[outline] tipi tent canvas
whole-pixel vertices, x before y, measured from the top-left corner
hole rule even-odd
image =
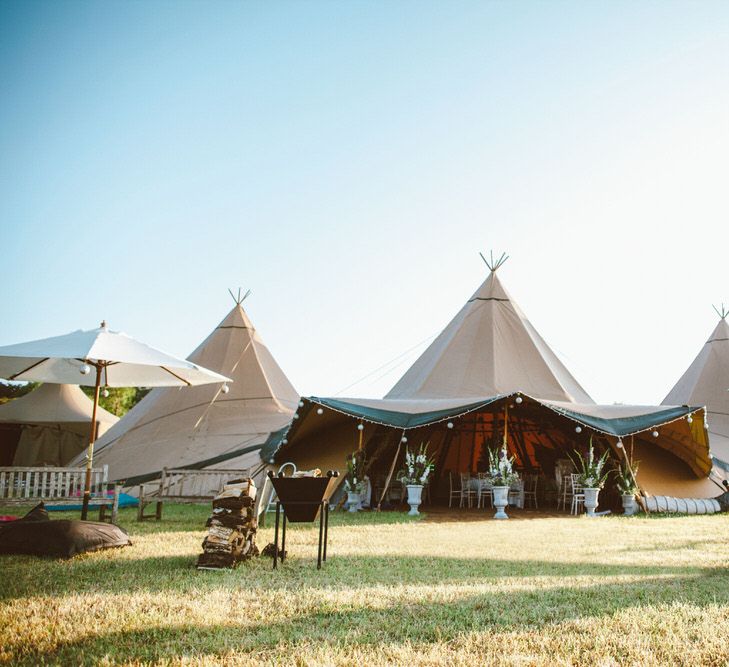
[[[290,428],[278,445],[267,448],[264,455],[276,464],[290,459],[303,467],[342,468],[347,454],[360,447],[387,469],[405,443],[429,442],[436,459],[436,475],[477,470],[487,448],[501,441],[507,431],[510,451],[524,470],[552,477],[556,466],[576,448],[586,448],[591,436],[611,451],[616,462],[624,460],[627,452],[644,462],[637,480],[646,494],[702,498],[716,496],[720,491],[707,477],[711,468],[702,407],[596,405],[535,329],[505,289],[496,273],[501,262],[492,264],[489,276],[442,332],[383,399],[305,398]]]
[[[154,389],[97,443],[96,463],[109,465],[110,478],[126,481],[128,485],[156,478],[164,467],[202,467],[257,468],[260,463],[259,450],[270,434],[289,422],[298,402],[298,394],[273,357],[238,300],[228,315],[190,356],[189,360],[233,379],[226,394],[219,386]]]
[[[93,403],[77,385],[45,383],[28,394],[0,406],[0,465],[29,466],[39,466],[44,465],[63,466],[83,452],[88,445]],[[97,411],[97,434],[102,435],[119,420],[116,416],[99,407]]]
[[[710,437],[710,446],[715,466],[715,474],[724,479],[729,479],[729,325],[726,320],[728,312],[722,308],[720,320],[695,359],[665,398],[663,402],[667,404],[693,404],[706,405],[708,426]]]

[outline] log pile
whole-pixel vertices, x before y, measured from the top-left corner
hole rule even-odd
[[[255,537],[257,529],[257,520],[255,513],[256,486],[251,478],[228,481],[213,501],[213,511],[206,524],[209,532],[202,544],[203,552],[198,558],[197,569],[233,569],[242,561],[258,554],[258,550],[255,544]]]

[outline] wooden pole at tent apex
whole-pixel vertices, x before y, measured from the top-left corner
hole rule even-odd
[[[97,416],[97,410],[99,399],[102,369],[103,369],[103,363],[98,361],[92,365],[96,367],[96,375],[91,423],[90,430],[88,450],[87,449],[85,480],[81,519],[86,521],[87,517],[90,499],[93,459],[93,454],[97,428],[96,420]]]
[[[721,305],[721,309],[718,309],[716,306],[712,305],[712,306],[722,320],[726,319],[726,318],[729,314],[729,309],[726,309],[725,305],[723,302]]]
[[[486,265],[492,273],[498,270],[510,257],[504,252],[498,259],[494,260],[493,251],[490,251],[490,260],[486,259],[486,257],[480,251],[479,254]]]
[[[238,288],[237,297],[229,287],[228,290],[229,293],[237,305],[241,305],[241,304],[251,293],[251,289],[247,290],[243,296],[241,296],[241,287]]]

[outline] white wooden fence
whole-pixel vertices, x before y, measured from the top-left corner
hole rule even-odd
[[[55,505],[67,505],[82,504],[86,472],[85,468],[39,467],[0,467],[0,504],[28,504],[40,502]],[[118,485],[108,483],[108,465],[92,469],[90,506],[101,508],[100,517],[104,518],[106,508],[111,506],[113,523],[116,519],[116,511],[118,504]]]

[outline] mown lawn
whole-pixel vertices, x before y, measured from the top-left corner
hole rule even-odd
[[[123,510],[121,522],[132,534],[133,547],[58,561],[24,557],[0,557],[0,661],[13,664],[328,664],[525,665],[729,665],[729,516],[625,518],[548,517],[500,522],[489,520],[413,520],[400,513],[331,515],[330,560],[322,571],[316,571],[316,526],[292,526],[287,537],[290,558],[279,571],[272,571],[270,559],[259,558],[231,572],[198,572],[193,567],[203,536],[208,507],[166,506],[162,523],[135,523],[133,510]],[[273,538],[270,526],[258,533],[261,547]]]

